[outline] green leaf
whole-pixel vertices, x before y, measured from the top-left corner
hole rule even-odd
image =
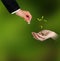
[[[45,16],[42,16],[42,20],[44,17]]]
[[[42,30],[43,28],[42,24],[41,26],[40,26]]]
[[[38,21],[42,21],[42,19],[37,18]]]
[[[38,21],[41,19],[37,18]]]
[[[48,21],[44,19],[44,22],[46,22]]]

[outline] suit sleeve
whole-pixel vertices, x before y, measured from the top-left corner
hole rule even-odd
[[[10,13],[11,13],[19,9],[20,8],[16,1],[17,0],[1,0],[2,2]]]

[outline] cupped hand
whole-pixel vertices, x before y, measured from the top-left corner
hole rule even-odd
[[[55,40],[56,39],[58,35],[54,32],[49,30],[43,30],[37,33],[35,32],[32,32],[33,37],[37,40],[43,41],[49,39],[50,38]]]

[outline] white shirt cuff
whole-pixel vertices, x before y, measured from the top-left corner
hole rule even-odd
[[[17,10],[11,13],[12,14],[13,14],[19,11],[20,9]]]

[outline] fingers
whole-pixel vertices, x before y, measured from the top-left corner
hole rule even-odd
[[[25,21],[29,24],[30,24],[32,17],[32,16],[29,11],[25,11],[20,9],[17,13],[16,11],[16,15],[21,17],[24,18]]]
[[[38,33],[32,32],[33,37],[37,40],[43,41],[49,39],[50,38],[54,40],[57,38],[58,38],[58,36],[55,32],[48,30],[43,30]]]
[[[42,38],[44,37],[38,33],[32,32],[33,37],[37,40],[44,41],[45,39],[46,38]]]
[[[38,39],[35,32],[32,32],[33,37],[37,40],[38,40]]]
[[[29,14],[31,13],[27,11],[23,11],[25,15],[24,20],[25,18],[26,22],[28,22],[29,25],[32,18],[31,14]]]
[[[43,41],[45,40],[44,36],[40,35],[42,34],[37,33],[38,39],[38,40]]]
[[[51,32],[47,30],[43,30],[38,33],[40,33],[44,36],[46,36]]]

